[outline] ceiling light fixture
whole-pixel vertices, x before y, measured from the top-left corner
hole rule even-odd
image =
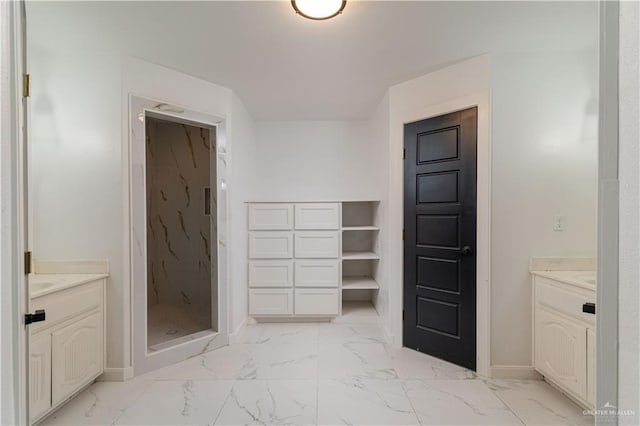
[[[326,20],[334,17],[342,13],[346,5],[346,0],[291,0],[292,6],[297,13],[306,18],[314,20]]]

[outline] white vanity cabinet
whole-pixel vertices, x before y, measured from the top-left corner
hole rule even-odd
[[[329,317],[338,315],[340,310],[340,262],[341,246],[340,219],[341,203],[251,203],[249,207],[249,231],[248,240],[249,314],[255,317]]]
[[[595,304],[596,295],[594,286],[574,284],[534,274],[533,279],[533,348],[534,368],[545,377],[545,379],[558,387],[586,407],[592,408],[594,403],[595,333],[595,314],[583,312],[583,305]]]
[[[31,303],[33,311],[43,309],[46,313],[45,321],[31,324],[30,367],[30,421],[35,422],[59,406],[93,381],[104,372],[105,348],[105,299],[105,278],[92,279],[84,277],[85,282],[78,284],[66,282],[61,278],[60,283],[51,285],[53,291],[40,295],[32,296]]]

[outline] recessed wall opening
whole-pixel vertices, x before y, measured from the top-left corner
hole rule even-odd
[[[147,281],[147,346],[149,352],[161,350],[218,330],[217,263],[217,217],[215,148],[216,144],[214,129],[188,123],[171,121],[147,115],[145,119],[146,148],[145,167],[146,171]]]

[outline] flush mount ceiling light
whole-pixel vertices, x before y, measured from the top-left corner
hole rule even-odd
[[[295,11],[302,16],[314,20],[326,20],[334,17],[343,12],[346,5],[346,0],[290,0]]]

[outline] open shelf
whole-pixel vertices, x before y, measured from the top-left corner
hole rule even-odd
[[[379,231],[380,229],[379,227],[375,226],[343,226],[342,230],[345,231]]]
[[[377,282],[371,277],[343,277],[342,282],[342,290],[378,290],[379,286]]]
[[[343,261],[346,260],[377,260],[381,258],[375,253],[371,251],[349,251],[343,253],[342,256]]]

